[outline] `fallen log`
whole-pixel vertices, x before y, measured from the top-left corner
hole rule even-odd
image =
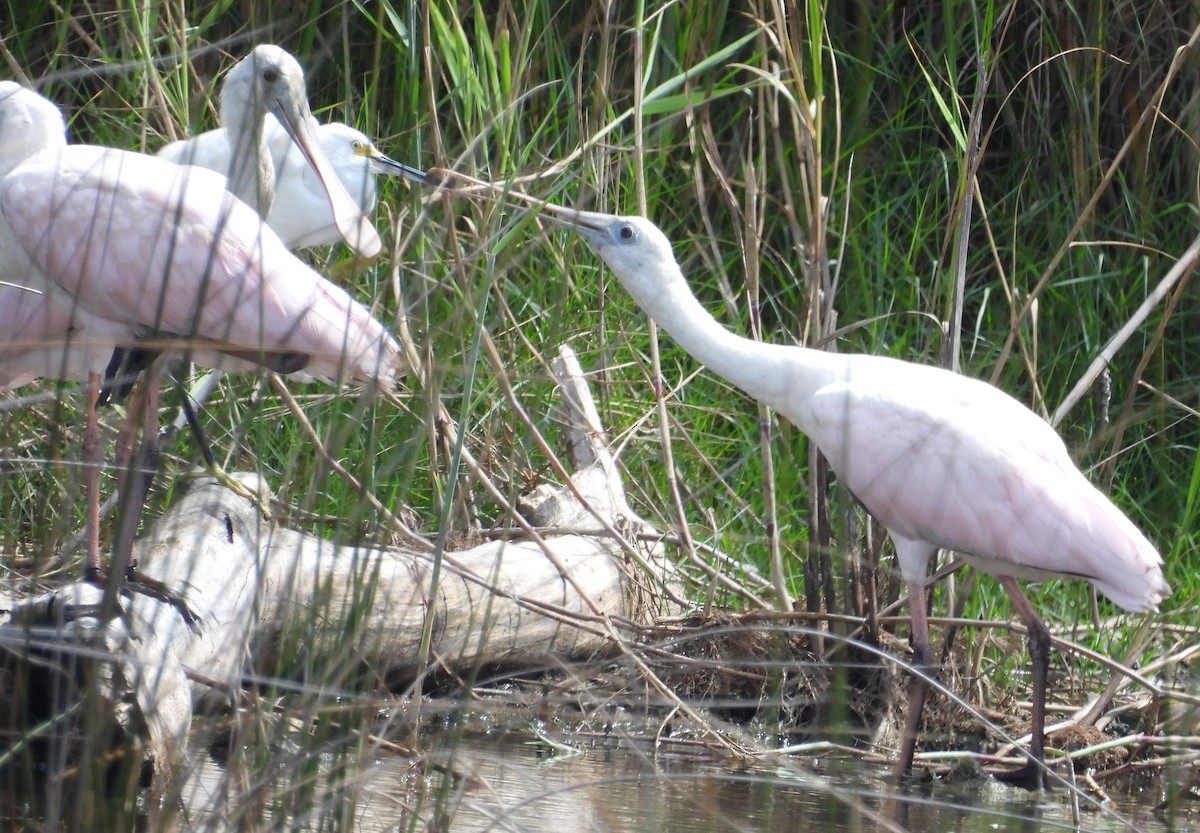
[[[119,615],[105,615],[100,589],[77,583],[33,599],[10,601],[0,632],[6,678],[23,682],[2,716],[11,738],[27,737],[35,730],[21,721],[48,718],[28,703],[46,701],[44,685],[62,693],[51,710],[67,715],[90,683],[96,688],[91,705],[111,723],[104,735],[132,738],[162,779],[185,746],[195,702],[239,688],[247,675],[277,675],[289,655],[303,654],[306,667],[322,668],[322,685],[333,685],[351,668],[370,667],[385,685],[410,681],[430,663],[463,673],[484,665],[533,665],[612,652],[620,623],[637,623],[677,609],[646,593],[647,586],[678,584],[660,548],[615,538],[605,530],[648,530],[630,509],[577,363],[566,347],[556,370],[561,375],[576,471],[568,484],[538,491],[524,508],[533,524],[555,528],[532,538],[497,539],[465,551],[440,553],[337,544],[266,520],[255,504],[207,477],[201,478],[137,542],[138,565],[147,575],[177,590],[202,621],[195,633],[172,607],[144,594],[123,595]],[[71,729],[55,733],[69,749],[90,733],[76,720]],[[255,474],[239,474],[236,478],[267,503],[266,484]],[[75,748],[64,758],[81,759]]]

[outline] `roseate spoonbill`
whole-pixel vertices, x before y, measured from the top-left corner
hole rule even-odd
[[[261,44],[228,73],[222,92],[222,116],[231,129],[220,128],[163,148],[158,154],[177,163],[193,161],[228,176],[228,188],[244,202],[259,207],[289,247],[334,243],[343,237],[340,228],[349,229],[363,241],[362,254],[378,253],[379,241],[365,216],[375,205],[375,184],[369,172],[397,173],[422,181],[424,173],[385,157],[360,133],[344,125],[317,125],[307,104],[303,73],[295,58],[279,47]],[[120,334],[93,319],[89,329],[50,299],[23,287],[0,285],[0,388],[14,387],[41,376],[85,383],[88,372],[119,367],[124,355],[111,356]],[[235,160],[231,153],[229,136],[242,154]]]
[[[364,307],[294,257],[252,209],[225,190],[226,179],[210,171],[121,150],[66,143],[62,113],[48,100],[11,82],[0,82],[0,261],[5,281],[39,290],[70,316],[68,332],[102,333],[122,347],[174,346],[207,363],[239,369],[252,365],[339,381],[362,381],[390,389],[403,363],[400,347]],[[89,466],[88,576],[101,576],[98,549],[98,467]],[[71,371],[86,372],[89,389],[85,455],[95,453],[95,402],[103,368],[85,362]]]
[[[260,212],[289,248],[346,241],[364,257],[373,257],[380,252],[381,242],[367,218],[375,203],[375,184],[369,173],[399,174],[423,182],[424,173],[383,156],[364,135],[345,125],[318,125],[309,108],[303,73],[297,59],[275,45],[258,45],[226,75],[220,98],[222,127],[164,146],[157,155],[177,163],[198,165],[228,176],[230,191]]]
[[[879,356],[837,353],[757,342],[731,333],[706,311],[690,291],[665,235],[646,218],[578,212],[546,204],[542,214],[577,231],[590,243],[643,310],[698,361],[790,419],[816,443],[842,482],[890,532],[910,600],[914,663],[925,672],[933,671],[925,598],[928,564],[939,548],[952,549],[977,568],[997,577],[1028,629],[1033,672],[1032,762],[1002,778],[1031,787],[1043,787],[1044,711],[1051,635],[1016,581],[1067,577],[1087,580],[1119,606],[1130,611],[1152,611],[1169,592],[1157,550],[1132,522],[1078,470],[1057,433],[1030,409],[990,384],[937,368]],[[909,772],[927,686],[920,675],[914,678],[897,773]]]
[[[272,115],[268,114],[264,126],[264,134],[275,174],[274,195],[266,220],[289,248],[332,245],[341,240],[326,192],[314,168],[309,165],[296,144]],[[396,175],[420,182],[426,181],[424,172],[383,155],[365,134],[342,122],[319,124],[317,131],[318,141],[333,170],[365,216],[371,216],[377,201],[376,175]],[[223,173],[229,169],[229,144],[222,128],[164,146],[157,155],[182,163],[186,161]]]

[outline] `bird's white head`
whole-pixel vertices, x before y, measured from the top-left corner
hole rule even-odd
[[[334,122],[321,125],[320,129],[321,141],[330,159],[336,168],[341,161],[357,160],[370,174],[400,176],[422,183],[427,182],[427,175],[421,170],[397,161],[382,153],[366,135],[344,123]]]
[[[762,346],[734,334],[721,325],[700,303],[692,293],[673,254],[671,243],[662,231],[648,219],[638,216],[619,216],[590,212],[581,212],[538,201],[542,216],[573,229],[591,243],[637,304],[683,348],[715,372],[732,380],[748,392],[768,399],[773,406],[779,401],[779,391],[786,375],[777,359],[766,359],[757,348]],[[757,345],[748,352],[746,344]]]
[[[244,58],[230,70],[224,82],[221,94],[223,120],[227,126],[243,118],[255,119],[260,131],[263,112],[271,112],[291,133],[291,125],[306,118],[312,118],[307,102],[307,94],[303,71],[296,59],[282,48],[267,43],[257,46]]]
[[[263,121],[266,113],[273,115],[288,133],[319,177],[328,196],[336,227],[346,241],[364,257],[374,257],[379,254],[382,244],[373,226],[342,183],[319,140],[317,123],[309,107],[303,71],[294,57],[278,46],[263,44],[256,47],[227,74],[221,94],[222,120],[229,134],[233,160],[230,174],[231,190],[244,200],[251,189],[249,180],[240,173],[245,162],[237,159],[252,153],[256,156],[257,198],[253,202],[262,215],[269,209],[273,194],[273,175],[264,140]],[[240,143],[245,141],[250,147],[234,147],[235,138]]]
[[[674,284],[683,284],[683,278],[673,254],[671,242],[656,225],[646,218],[638,216],[622,216],[572,210],[549,203],[541,205],[542,215],[577,232],[596,248],[597,252],[639,302],[652,298]]]
[[[51,102],[35,92],[25,88],[13,81],[0,81],[0,175],[5,175],[18,165],[39,152],[66,146],[65,124],[60,110]]]

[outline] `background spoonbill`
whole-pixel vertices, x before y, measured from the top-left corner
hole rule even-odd
[[[212,172],[126,151],[66,143],[61,112],[47,100],[10,82],[0,82],[0,252],[4,280],[38,289],[70,315],[72,329],[109,334],[123,346],[173,345],[210,364],[258,365],[284,373],[302,371],[311,376],[336,381],[361,381],[390,389],[404,363],[399,346],[366,309],[294,257],[252,209],[225,191],[225,179]],[[100,576],[97,523],[98,468],[89,467],[88,576]],[[87,366],[89,394],[85,447],[96,445],[95,401],[101,373]]]
[[[361,241],[360,252],[366,256],[379,252],[379,239],[365,216],[374,208],[376,188],[371,173],[397,173],[421,181],[424,173],[383,156],[362,134],[344,125],[317,125],[308,106],[303,73],[295,58],[279,47],[260,44],[228,73],[222,92],[222,116],[231,129],[220,128],[163,148],[158,154],[180,164],[194,162],[228,176],[229,190],[261,213],[289,247],[334,243],[343,237],[342,229],[350,229],[354,236],[347,242]],[[0,285],[0,388],[18,386],[41,376],[69,381],[87,381],[88,371],[118,373],[117,386],[127,388],[148,356],[140,350],[135,363],[125,351],[109,356],[120,339],[115,331],[93,319],[90,329],[49,298],[32,293],[26,288]],[[21,89],[13,82],[5,82],[8,92]],[[239,153],[232,152],[230,138]]]
[[[302,68],[292,55],[278,46],[266,44],[257,46],[225,75],[220,96],[222,127],[164,146],[156,155],[177,163],[198,165],[225,175],[229,191],[256,209],[289,248],[333,244],[344,239],[363,257],[374,257],[382,246],[369,218],[376,201],[375,173],[399,175],[424,182],[423,172],[386,157],[363,134],[343,124],[319,125],[310,112]],[[123,375],[134,373],[147,356],[140,352],[134,356],[115,356],[114,367],[128,366]]]
[[[1169,593],[1156,549],[1125,515],[1078,470],[1057,433],[1030,409],[992,385],[934,367],[865,354],[844,354],[758,342],[732,334],[702,307],[690,290],[665,236],[649,219],[581,212],[543,203],[543,214],[581,234],[595,249],[639,305],[698,361],[790,419],[816,443],[842,482],[889,531],[908,590],[915,664],[924,672],[933,673],[925,599],[928,565],[940,547],[953,550],[974,566],[997,577],[1028,629],[1033,675],[1030,763],[1001,777],[1028,787],[1043,788],[1044,712],[1051,635],[1017,583],[1017,579],[1084,578],[1126,611],[1153,611]],[[909,772],[928,685],[919,674],[913,680],[897,773]]]
[[[281,126],[316,174],[311,186],[325,193],[325,204],[320,210],[331,219],[340,236],[364,258],[378,255],[383,245],[361,206],[353,199],[324,151],[318,132],[319,126],[309,109],[303,71],[294,57],[278,46],[259,44],[226,74],[220,97],[221,128],[163,147],[158,155],[179,164],[197,165],[227,175],[229,190],[268,219],[275,199],[276,175],[266,117],[274,116],[274,125]],[[289,247],[299,245],[300,229],[275,228]],[[420,179],[420,172],[389,160],[379,166]]]
[[[331,245],[342,239],[324,184],[315,168],[309,164],[300,147],[274,116],[268,113],[264,123],[264,136],[274,173],[274,196],[266,216],[268,223],[289,248]],[[377,203],[376,175],[400,176],[425,183],[426,173],[384,155],[365,134],[341,122],[318,124],[317,133],[318,142],[332,169],[363,215],[370,217]],[[179,163],[199,165],[221,173],[228,172],[230,165],[230,144],[222,127],[189,139],[171,143],[159,150],[157,155]]]

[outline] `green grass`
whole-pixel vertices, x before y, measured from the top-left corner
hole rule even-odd
[[[840,331],[837,348],[945,364],[968,130],[980,61],[990,74],[980,118],[984,143],[964,271],[962,368],[1049,413],[1194,236],[1197,162],[1185,79],[1177,75],[1105,188],[1101,180],[1188,33],[1158,8],[1115,21],[1105,7],[1047,10],[1028,4],[956,3],[919,9],[861,2],[828,16],[816,3],[786,20],[772,4],[682,4],[655,11],[585,2],[492,8],[491,4],[213,3],[195,4],[117,2],[103,14],[88,3],[63,2],[60,12],[5,0],[4,65],[21,70],[67,110],[72,140],[152,151],[169,139],[214,125],[213,79],[260,39],[292,48],[308,71],[310,100],[322,119],[346,119],[372,134],[386,153],[419,166],[446,165],[498,181],[568,163],[526,189],[563,202],[617,212],[645,211],[667,232],[699,298],[731,329],[749,336],[757,297],[764,341],[813,343]],[[513,496],[551,473],[531,430],[558,437],[547,358],[564,341],[580,351],[625,472],[633,506],[662,530],[688,526],[697,539],[769,573],[758,408],[662,337],[654,355],[645,318],[582,242],[488,206],[422,201],[422,192],[386,182],[376,225],[399,252],[354,278],[352,292],[376,303],[385,321],[403,308],[428,367],[427,380],[409,379],[404,411],[313,386],[290,385],[326,448],[388,508],[411,507],[427,532],[506,524],[503,514],[468,476],[452,476],[450,450],[431,445],[430,417],[443,402],[500,488]],[[1191,414],[1200,373],[1195,292],[1185,287],[1175,304],[1156,311],[1109,368],[1109,397],[1086,396],[1059,428],[1078,461],[1160,547],[1175,591],[1163,618],[1185,624],[1196,594],[1198,420]],[[343,540],[388,540],[390,533],[364,500],[320,459],[270,387],[255,379],[229,379],[206,417],[229,468],[259,468],[290,507],[293,522]],[[83,520],[78,455],[79,395],[0,412],[0,442],[6,450],[0,547],[46,561]],[[803,602],[818,592],[803,577],[828,574],[819,595],[828,612],[860,614],[846,590],[863,552],[862,526],[845,522],[853,507],[844,491],[810,494],[808,441],[800,432],[775,419],[770,450],[788,591]],[[1053,581],[1032,593],[1048,620],[1065,626],[1088,621],[1087,586]],[[968,616],[1009,617],[999,585],[983,577],[967,606]],[[1109,656],[1119,656],[1124,634],[1110,630],[1076,637]],[[662,432],[654,397],[654,367],[661,366],[668,422]],[[662,436],[668,436],[684,517],[676,514]],[[185,439],[160,482],[198,458]],[[503,375],[534,423],[523,425],[503,395]],[[501,367],[476,348],[481,327],[494,339]],[[895,593],[886,547],[879,580],[881,594]],[[342,249],[308,255],[323,270],[345,257]],[[1044,277],[1035,318],[1016,318]],[[818,530],[813,513],[828,502],[832,526]],[[717,595],[721,607],[741,607],[742,599]]]

